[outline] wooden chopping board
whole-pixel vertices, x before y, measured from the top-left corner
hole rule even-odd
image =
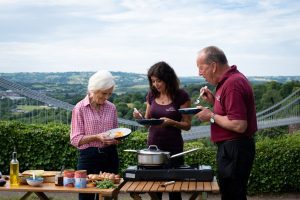
[[[23,172],[22,175],[28,175],[32,176],[33,174],[33,173],[37,176],[48,177],[55,176],[55,174],[59,171],[52,171],[36,170],[27,170]]]

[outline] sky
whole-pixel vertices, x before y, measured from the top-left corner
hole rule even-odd
[[[300,75],[300,0],[266,0],[262,1],[250,0],[0,0],[0,72],[4,73],[19,72],[55,72],[78,71],[94,71],[105,69],[112,71],[132,72],[146,74],[148,69],[157,62],[164,61],[170,64],[179,76],[198,76],[196,61],[197,53],[204,47],[212,45],[217,46],[225,52],[230,65],[237,65],[238,69],[247,76],[282,76]]]

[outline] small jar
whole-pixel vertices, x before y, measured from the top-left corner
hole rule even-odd
[[[55,176],[55,185],[58,186],[63,186],[63,175],[61,173],[57,173]]]
[[[77,170],[79,171],[75,171],[75,187],[78,188],[86,188],[86,184],[87,172],[86,170]]]
[[[74,174],[75,176],[75,171],[73,170],[64,170],[64,172],[63,185],[66,187],[74,187],[75,181]]]

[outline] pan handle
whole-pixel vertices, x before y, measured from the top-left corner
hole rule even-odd
[[[176,154],[173,155],[169,158],[172,158],[182,156],[185,154],[193,152],[200,149],[201,148],[196,148],[186,151]]]
[[[137,150],[133,150],[127,149],[129,150],[122,150],[126,152],[131,152],[135,153],[139,152]]]

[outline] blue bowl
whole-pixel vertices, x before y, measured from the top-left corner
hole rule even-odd
[[[28,184],[28,185],[36,187],[41,186],[44,180],[44,178],[40,177],[36,177],[34,180],[31,176],[30,178],[27,178],[26,180]]]

